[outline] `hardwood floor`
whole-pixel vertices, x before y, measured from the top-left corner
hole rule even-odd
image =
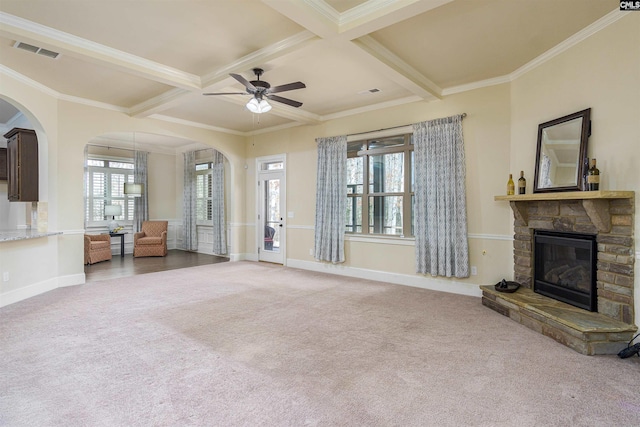
[[[114,255],[110,261],[105,261],[90,265],[85,265],[86,284],[87,283],[116,278],[127,277],[140,274],[211,264],[229,261],[229,258],[179,250],[169,250],[167,256],[163,257],[144,257],[134,258],[132,254],[125,254],[124,258],[119,255]]]

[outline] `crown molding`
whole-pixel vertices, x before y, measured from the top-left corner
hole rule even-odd
[[[421,97],[415,95],[407,97],[365,106],[325,115],[321,117],[322,121],[327,121],[351,116],[367,112],[388,108],[415,102],[424,101]]]
[[[456,86],[453,86],[442,90],[442,97],[446,96],[482,88],[508,83],[512,80],[509,75],[493,78],[484,80]]]
[[[572,47],[576,45],[605,28],[614,23],[626,15],[626,12],[615,9],[590,25],[579,31],[565,40],[516,70],[509,75],[510,80],[514,80],[543,64]]]
[[[511,82],[554,58],[556,56],[562,53],[619,20],[626,15],[624,12],[614,8],[614,10],[570,37],[519,68],[508,75],[498,77],[447,88],[442,90],[442,96],[446,96],[454,94],[482,88]]]
[[[55,98],[59,98],[61,94],[58,92],[34,80],[29,78],[18,72],[1,64],[0,65],[0,73],[5,75],[31,87],[47,95]]]
[[[5,66],[0,64],[0,73],[8,76],[47,95],[59,100],[100,108],[123,113],[127,113],[128,109],[110,104],[70,95],[63,94],[23,75]]]
[[[106,103],[92,100],[88,99],[64,94],[60,94],[58,97],[59,100],[75,103],[92,107],[108,110],[119,112],[121,113],[128,114],[128,108],[116,106],[116,105]]]
[[[277,131],[305,125],[305,123],[295,122],[291,122],[284,124],[275,126],[258,130],[247,132],[244,135],[248,137],[268,133]]]

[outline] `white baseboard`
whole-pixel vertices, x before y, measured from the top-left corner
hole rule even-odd
[[[77,274],[58,277],[58,287],[65,287],[79,285],[86,283],[86,278],[85,273],[80,273],[82,274]]]
[[[0,308],[29,298],[30,298],[50,291],[60,287],[65,287],[85,284],[85,273],[81,274],[69,275],[55,278],[51,278],[41,282],[37,283],[18,289],[0,294]]]
[[[414,287],[476,297],[481,297],[482,293],[478,284],[465,283],[454,280],[448,280],[426,276],[411,275],[357,268],[334,264],[293,259],[287,259],[287,267],[296,268],[318,272],[322,272],[350,277],[365,279]]]
[[[58,286],[58,282],[57,278],[53,278],[18,289],[0,294],[0,308],[29,298],[39,295],[57,288]]]
[[[257,254],[249,253],[230,253],[229,256],[231,262],[244,261],[252,261],[256,262],[259,261],[258,258]]]

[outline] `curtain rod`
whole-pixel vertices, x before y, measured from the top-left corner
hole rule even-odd
[[[133,151],[133,152],[138,151],[132,149],[114,146],[100,145],[102,144],[87,143],[87,145],[95,147],[99,147],[103,148],[112,149],[122,150]]]
[[[385,128],[374,130],[361,132],[357,133],[349,134],[346,135],[347,137],[359,135],[372,133],[401,128],[409,126],[411,126],[414,124],[404,124],[406,125],[402,125]],[[459,115],[464,119],[467,115],[467,113],[463,113]],[[452,117],[454,116],[449,116]]]

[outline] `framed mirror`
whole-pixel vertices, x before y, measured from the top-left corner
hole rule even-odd
[[[590,113],[590,108],[539,125],[538,132],[534,182],[534,193],[560,191],[582,191],[584,187],[584,175],[586,171],[587,153],[587,142],[591,132]]]

